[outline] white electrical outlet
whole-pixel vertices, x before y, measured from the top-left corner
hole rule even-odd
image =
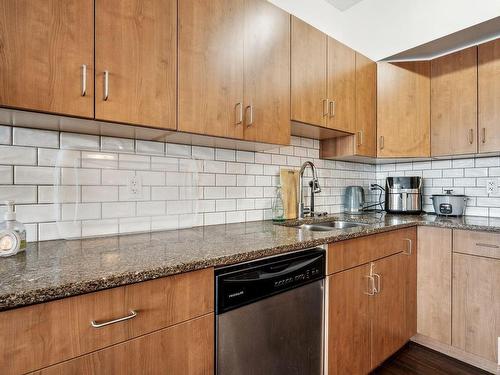
[[[128,181],[127,187],[129,198],[130,199],[137,199],[142,198],[142,182],[140,178],[138,176],[134,175],[134,176],[130,177]]]
[[[490,179],[486,181],[486,190],[488,195],[498,195],[499,190],[498,189],[498,180],[496,179]]]

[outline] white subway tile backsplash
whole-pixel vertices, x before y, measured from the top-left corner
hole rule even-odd
[[[64,221],[75,221],[82,220],[101,219],[101,203],[70,203],[68,204],[62,204],[61,207],[62,211],[62,215],[61,219]]]
[[[14,184],[35,185],[49,185],[53,184],[57,185],[60,181],[60,168],[44,167],[38,167],[18,166],[14,166]]]
[[[37,187],[35,186],[6,185],[5,186],[1,185],[0,188],[0,202],[7,201],[13,201],[17,204],[37,203]],[[4,220],[3,219],[0,215],[0,220]]]
[[[16,205],[17,220],[23,223],[32,223],[49,222],[56,221],[60,219],[60,206],[53,204],[39,204],[35,205]]]
[[[81,237],[81,222],[53,222],[49,223],[39,223],[39,234],[38,236],[40,241],[51,240],[61,238],[77,238]]]
[[[107,202],[118,201],[118,186],[82,186],[81,189],[82,198],[82,202]]]
[[[232,174],[245,174],[245,170],[246,170],[245,164],[241,163],[227,163],[226,168],[226,172]]]
[[[140,170],[147,170],[151,168],[151,156],[139,155],[123,154],[119,154],[119,169]]]
[[[3,144],[8,145],[12,144],[12,128],[9,126],[0,125],[0,144]]]
[[[88,220],[82,221],[82,237],[97,236],[101,236],[114,234],[118,233],[118,219],[107,219],[103,220]]]
[[[232,211],[236,210],[236,200],[234,199],[218,199],[220,200],[216,200],[216,211]]]
[[[83,168],[116,169],[118,169],[118,154],[95,152],[82,152],[82,156],[81,164]]]
[[[453,168],[467,168],[474,167],[474,159],[455,159],[457,160],[453,160],[452,163]]]
[[[109,137],[101,136],[101,151],[120,152],[129,153],[133,153],[135,150],[135,144],[134,140],[130,139],[120,138]]]
[[[255,158],[254,154],[256,153],[245,151],[236,151],[236,161],[240,162],[249,163],[253,163],[255,162]]]
[[[132,217],[136,216],[136,202],[109,202],[107,203],[102,203],[102,218],[104,219],[113,218],[117,218]]]
[[[135,171],[103,169],[101,173],[101,185],[127,185],[130,180],[136,175]]]
[[[146,141],[140,140],[136,140],[135,142],[135,146],[136,152],[139,154],[158,155],[164,155],[165,153],[165,144],[162,142]]]
[[[238,175],[237,178],[237,186],[255,186],[255,176],[249,175]]]
[[[204,198],[207,199],[221,199],[225,198],[226,187],[205,187],[204,190]]]
[[[141,182],[143,186],[163,186],[165,183],[166,176],[165,172],[153,171],[138,171],[137,176]]]
[[[224,211],[219,213],[205,213],[204,216],[204,225],[209,225],[224,224],[225,220],[225,215]]]
[[[119,233],[143,232],[147,232],[151,230],[151,219],[146,217],[133,217],[129,218],[119,218]]]
[[[213,148],[207,147],[196,146],[192,146],[192,156],[194,159],[209,160],[213,160],[215,156],[215,151]]]
[[[229,198],[245,198],[246,196],[246,191],[245,187],[227,187],[226,190],[226,197]]]
[[[13,130],[13,145],[24,146],[46,147],[49,148],[59,148],[59,133],[56,131],[41,130],[37,129],[23,128],[14,127]]]
[[[146,202],[137,202],[137,216],[154,216],[165,215],[166,211],[166,202],[162,201],[150,201]]]
[[[179,162],[181,162],[176,159],[171,157],[157,157],[153,156],[151,159],[151,168],[152,170],[163,171],[175,172],[179,170]]]
[[[153,217],[151,219],[151,230],[174,230],[179,228],[179,219],[178,215],[167,215],[163,216]]]
[[[71,167],[79,168],[81,164],[81,152],[74,150],[47,149],[44,148],[38,148],[38,165],[41,166]]]
[[[229,211],[231,212],[226,212],[226,222],[229,223],[234,223],[243,222],[246,220],[246,216],[245,211]]]
[[[189,158],[191,157],[192,150],[192,146],[188,145],[172,144],[168,143],[170,144],[166,144],[166,154],[170,156],[176,157]]]
[[[0,166],[0,184],[13,184],[13,166]]]
[[[155,186],[151,187],[151,199],[155,201],[162,201],[175,200],[179,199],[179,188],[177,187],[158,187]]]
[[[222,161],[233,161],[233,163],[236,159],[236,152],[235,150],[221,149],[216,149],[215,152],[215,160]]]
[[[483,177],[488,176],[488,169],[486,168],[466,168],[465,171],[465,177]]]
[[[177,201],[168,201],[166,205],[166,211],[168,215],[175,215],[188,214],[193,213],[193,201],[191,200],[181,200]]]
[[[262,164],[270,164],[272,159],[272,158],[271,154],[269,154],[257,152],[256,154],[255,152],[255,163]]]
[[[225,163],[220,161],[216,161],[206,160],[204,163],[204,167],[203,171],[209,173],[225,173],[226,169],[226,165]]]
[[[56,186],[38,186],[38,203],[72,203],[80,201],[80,186],[70,186],[58,185]]]
[[[61,168],[61,184],[66,185],[99,185],[101,182],[101,172],[99,169],[67,168]]]
[[[216,176],[215,174],[216,185],[219,186],[236,186],[237,177],[236,175],[228,174],[217,174]]]
[[[70,133],[61,132],[60,135],[60,148],[63,149],[89,150],[93,150],[98,151],[100,144],[99,136]]]
[[[36,165],[37,155],[35,148],[14,146],[8,146],[0,145],[0,164],[14,165],[18,166],[23,165]]]

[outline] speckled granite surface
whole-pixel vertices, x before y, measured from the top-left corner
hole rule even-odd
[[[476,217],[453,218],[447,219],[434,216],[413,216],[371,214],[367,215],[335,215],[313,220],[318,221],[330,221],[337,218],[368,223],[368,226],[324,232],[314,232],[293,227],[294,222],[288,222],[283,225],[274,225],[270,221],[210,226],[183,230],[67,241],[63,240],[34,243],[29,244],[26,252],[9,258],[0,258],[0,311],[137,282],[208,267],[226,265],[357,237],[417,225],[429,225],[450,228],[500,232],[500,219]]]

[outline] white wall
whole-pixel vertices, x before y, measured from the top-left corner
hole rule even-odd
[[[344,12],[339,11],[324,0],[269,0],[269,1],[302,19],[354,49],[377,61],[403,51],[496,17],[500,16],[500,0],[483,0],[477,1],[461,0],[364,0]]]

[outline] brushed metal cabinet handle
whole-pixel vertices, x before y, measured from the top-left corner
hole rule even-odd
[[[375,282],[374,277],[370,275],[366,275],[368,276],[365,276],[368,280],[371,285],[371,288],[369,285],[369,290],[364,292],[364,294],[371,296],[375,295],[376,291]]]
[[[381,286],[380,280],[381,278],[379,274],[375,273],[373,275],[375,281],[376,278],[377,282],[377,286],[375,288],[375,293],[380,293],[381,289],[381,288],[380,284]]]
[[[412,251],[413,245],[412,239],[405,239],[406,242],[407,240],[408,248],[407,246],[407,251],[402,252],[404,253],[404,254],[409,256],[412,255]]]
[[[254,106],[250,105],[246,107],[246,110],[249,111],[249,120],[247,124],[247,127],[249,127],[253,125],[253,107]]]
[[[110,71],[106,70],[104,72],[104,93],[103,100],[106,101],[108,100],[109,94],[109,72]]]
[[[137,315],[137,311],[133,310],[131,310],[127,316],[107,321],[101,321],[103,322],[94,321],[96,320],[91,321],[91,326],[95,328],[99,328],[107,326],[113,324],[129,320],[135,318]]]
[[[330,117],[334,117],[335,115],[335,101],[333,100],[329,102],[329,110],[328,108],[329,115]]]
[[[482,243],[476,243],[476,246],[483,247],[492,248],[496,249],[500,248],[500,246],[492,244]]]
[[[485,144],[486,142],[486,129],[484,126],[482,129],[482,143]]]
[[[81,67],[82,68],[82,72],[81,95],[82,97],[86,96],[87,86],[87,67],[84,63]]]
[[[363,144],[363,131],[358,131],[357,134],[358,136],[357,137],[358,141],[357,146],[362,146]]]
[[[241,102],[239,102],[235,104],[235,125],[242,124],[243,120],[243,107]]]
[[[329,100],[327,99],[323,99],[323,116],[327,116],[328,114],[328,109],[329,111],[328,106]]]
[[[473,129],[469,129],[469,144],[473,144],[474,138],[474,131]]]
[[[385,141],[384,136],[380,136],[380,150],[384,149],[385,145]]]

